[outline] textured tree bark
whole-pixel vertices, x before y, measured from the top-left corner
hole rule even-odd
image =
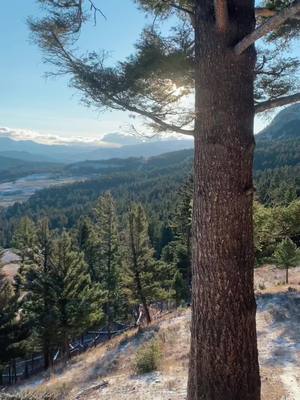
[[[135,275],[136,276],[136,280],[137,288],[141,303],[142,303],[146,318],[147,324],[150,324],[151,322],[151,317],[148,305],[145,297],[143,291],[139,273],[137,271]]]
[[[151,324],[151,317],[149,309],[147,302],[142,286],[139,270],[137,257],[137,253],[134,242],[133,223],[132,218],[130,218],[129,223],[129,228],[130,240],[132,251],[132,259],[134,266],[134,270],[135,282],[137,293],[143,306],[146,318],[147,324]]]
[[[254,28],[254,1],[242,0],[229,1],[229,16],[230,24],[227,32],[217,31],[214,21],[214,14],[209,1],[198,0],[196,14],[196,114],[195,159],[194,170],[195,178],[193,228],[193,288],[190,361],[188,387],[188,400],[260,400],[260,387],[255,318],[256,308],[253,285],[253,270],[254,262],[252,208],[253,194],[252,171],[254,144],[253,126],[254,114],[253,85],[256,54],[253,46],[240,56],[234,55],[233,46]]]

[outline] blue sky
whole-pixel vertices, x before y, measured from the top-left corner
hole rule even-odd
[[[49,66],[43,64],[41,52],[30,40],[29,30],[26,24],[27,17],[31,15],[37,15],[39,8],[34,0],[10,0],[3,2],[1,7],[0,26],[0,46],[1,50],[0,73],[0,125],[15,128],[29,129],[41,132],[69,136],[97,136],[126,127],[127,115],[121,112],[108,112],[100,114],[79,104],[80,97],[73,89],[67,87],[67,78],[44,78],[45,71],[49,70]],[[107,22],[99,16],[96,28],[92,22],[85,28],[82,40],[87,44],[90,49],[109,49],[112,61],[124,58],[132,52],[134,44],[147,21],[131,0],[97,0],[107,18]]]
[[[79,103],[80,97],[73,89],[68,87],[67,78],[45,78],[44,74],[50,67],[42,63],[42,54],[38,47],[30,41],[30,36],[26,21],[28,16],[38,15],[39,9],[35,0],[10,0],[3,2],[1,9],[0,24],[0,46],[1,50],[0,73],[0,127],[4,127],[33,130],[45,134],[52,134],[66,137],[79,136],[84,138],[93,137],[101,137],[104,133],[125,130],[129,120],[126,113],[118,112],[110,112],[100,113],[85,107]],[[105,49],[110,51],[112,62],[123,59],[133,51],[133,46],[145,24],[151,22],[134,4],[133,0],[98,0],[98,4],[106,16],[107,21],[99,16],[96,28],[92,22],[86,27],[81,41],[90,49],[99,50]],[[256,129],[262,128],[266,121],[258,121]]]

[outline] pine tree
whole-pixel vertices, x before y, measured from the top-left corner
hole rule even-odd
[[[28,325],[22,313],[19,298],[19,294],[15,291],[13,286],[4,276],[0,274],[0,386],[2,383],[2,375],[3,369],[7,366],[10,361],[18,357],[21,357],[25,352],[25,339],[27,339],[30,333]]]
[[[273,208],[264,206],[256,202],[254,204],[254,226],[255,238],[256,258],[258,263],[260,264],[267,260],[270,261],[273,257],[274,252],[279,243],[284,239],[289,238],[296,243],[300,233],[300,200],[294,201],[286,207],[282,206],[277,206]]]
[[[275,262],[279,267],[284,268],[285,268],[286,272],[286,284],[290,283],[289,282],[289,268],[291,267],[295,267],[297,264],[298,259],[300,255],[299,250],[298,250],[296,245],[291,239],[287,238],[284,238],[278,245],[274,253],[274,258]]]
[[[44,365],[45,369],[51,366],[56,343],[57,325],[57,310],[55,306],[55,289],[51,278],[52,268],[52,263],[51,256],[53,249],[53,241],[51,233],[49,230],[47,219],[43,219],[39,223],[37,231],[37,245],[34,250],[25,260],[21,267],[19,279],[21,287],[26,294],[24,300],[24,311],[32,326],[32,333],[42,350],[44,357]]]
[[[192,209],[192,203],[193,181],[192,177],[189,177],[187,181],[181,186],[178,192],[178,199],[174,215],[170,224],[174,233],[174,240],[165,247],[162,252],[162,259],[166,262],[173,265],[176,271],[173,280],[173,288],[176,281],[178,285],[180,280],[183,279],[180,285],[182,285],[182,289],[176,292],[175,289],[175,296],[177,296],[181,293],[180,301],[185,301],[190,302],[191,294],[191,280],[192,276],[191,267],[191,231]],[[176,302],[178,302],[180,298],[176,297]]]
[[[178,192],[178,202],[176,207],[175,214],[173,220],[172,227],[174,230],[176,238],[183,242],[186,246],[188,250],[188,253],[190,253],[191,243],[192,218],[193,194],[193,178],[191,175],[184,184],[180,188]]]
[[[188,292],[188,288],[186,284],[186,282],[183,278],[182,275],[179,270],[177,270],[174,275],[172,285],[174,292],[174,298],[176,302],[176,306],[178,307],[182,301],[186,299],[188,295],[187,292]]]
[[[62,350],[63,357],[65,361],[69,358],[69,344],[71,340],[81,335],[89,328],[99,323],[102,317],[101,306],[101,298],[102,294],[99,285],[92,284],[87,265],[84,260],[82,253],[77,252],[72,249],[72,243],[70,237],[67,233],[63,233],[61,237],[56,241],[53,252],[53,261],[51,267],[50,278],[52,283],[54,298],[53,300],[56,311],[57,320],[54,325],[57,327],[56,336],[56,343]]]
[[[21,258],[21,261],[24,262],[26,257],[31,253],[37,241],[36,233],[36,229],[34,224],[32,220],[26,216],[21,219],[17,228],[14,233],[13,237],[12,242],[13,247],[17,249]]]
[[[154,259],[154,250],[151,246],[149,238],[147,217],[141,204],[133,204],[128,216],[127,241],[127,264],[126,285],[130,292],[132,303],[136,305],[141,304],[144,310],[147,322],[150,323],[151,319],[149,308],[151,302],[167,297],[167,292],[161,279],[162,275],[160,269],[162,265]]]
[[[191,135],[195,137],[193,221],[193,289],[190,362],[187,400],[241,399],[246,400],[260,400],[260,385],[255,316],[256,311],[253,280],[254,259],[252,204],[254,191],[252,172],[255,143],[254,136],[254,115],[269,109],[300,101],[300,94],[297,90],[298,60],[290,57],[282,58],[282,50],[290,40],[298,36],[300,4],[298,0],[264,0],[259,8],[254,0],[136,0],[142,9],[155,15],[153,26],[144,31],[135,54],[113,68],[105,63],[103,55],[93,52],[80,58],[74,51],[74,45],[88,16],[88,10],[99,11],[92,0],[64,2],[38,0],[46,12],[43,18],[30,22],[38,44],[47,52],[46,59],[71,77],[72,86],[81,91],[86,104],[127,111],[146,117],[153,129]],[[155,24],[169,16],[176,24],[168,36],[164,38]],[[194,95],[194,105],[190,108],[183,105],[186,94]],[[256,49],[255,43],[265,37],[271,46]],[[220,281],[227,283],[220,286]]]
[[[87,263],[90,276],[93,282],[99,282],[97,275],[97,266],[99,257],[98,256],[98,248],[96,232],[95,227],[95,222],[90,219],[88,216],[80,220],[74,235],[75,241],[77,245],[78,250],[84,254],[84,259]]]
[[[193,185],[193,180],[191,176],[179,190],[179,199],[173,220],[172,226],[174,230],[176,241],[174,248],[175,252],[174,257],[176,261],[177,267],[181,273],[186,282],[186,286],[191,289],[192,272],[191,271],[191,253],[192,221],[192,207]]]
[[[87,218],[80,219],[76,232],[76,238],[79,250],[83,252],[85,252],[88,245],[88,241],[90,236],[91,228],[91,223],[90,219],[86,217]]]
[[[84,230],[85,234],[85,243],[84,248],[85,258],[88,264],[90,273],[92,280],[100,285],[103,293],[103,308],[105,316],[105,320],[109,338],[111,334],[113,322],[118,318],[122,316],[122,304],[123,302],[120,276],[122,264],[121,259],[118,226],[114,201],[110,193],[108,192],[99,198],[94,210],[95,218],[95,224],[85,222]]]

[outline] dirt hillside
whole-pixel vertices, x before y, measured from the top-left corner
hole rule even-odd
[[[142,332],[138,332],[134,329],[102,346],[97,347],[71,360],[68,366],[63,370],[58,370],[50,377],[43,374],[20,386],[20,390],[25,389],[54,392],[67,399],[88,400],[180,400],[186,399],[186,393],[189,341],[190,309],[183,309],[175,312],[164,314],[149,327]],[[299,281],[300,267],[290,271],[290,280],[293,285],[282,285],[284,271],[275,269],[271,265],[256,271],[255,283],[257,290],[257,322],[259,353],[262,382],[262,400],[300,400],[300,290]],[[159,369],[155,372],[143,375],[137,375],[134,370],[136,355],[139,348],[154,337],[161,343],[162,357]]]

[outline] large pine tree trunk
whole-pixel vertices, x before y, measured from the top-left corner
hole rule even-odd
[[[255,318],[256,308],[253,285],[254,250],[253,244],[252,205],[253,196],[252,167],[254,146],[253,125],[254,116],[253,89],[255,58],[255,49],[251,48],[239,57],[233,53],[232,46],[242,37],[254,28],[254,5],[252,1],[244,0],[228,1],[230,20],[227,32],[217,32],[210,1],[198,1],[196,16],[196,107],[195,174],[193,244],[193,290],[190,363],[188,389],[188,400],[260,400],[260,387]]]

